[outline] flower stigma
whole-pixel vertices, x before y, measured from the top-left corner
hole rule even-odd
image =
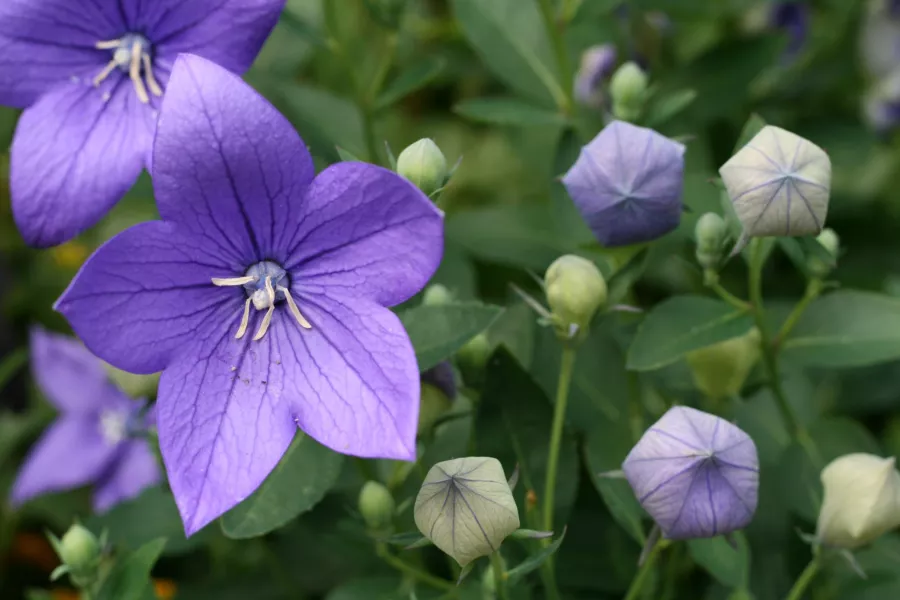
[[[95,49],[112,51],[112,59],[93,80],[94,87],[99,86],[117,68],[129,74],[140,103],[149,104],[150,100],[148,89],[154,96],[161,97],[164,92],[153,74],[152,63],[152,46],[149,40],[141,34],[130,33],[118,39],[96,42]]]
[[[115,410],[103,410],[100,415],[100,430],[103,437],[111,446],[117,445],[126,439],[128,431],[128,417],[124,412]]]
[[[251,304],[258,311],[265,310],[266,312],[256,333],[252,339],[256,341],[262,339],[270,326],[276,303],[286,300],[291,313],[302,328],[311,329],[311,325],[301,313],[289,290],[289,280],[286,271],[276,263],[271,261],[262,261],[251,266],[243,277],[223,278],[212,278],[212,283],[217,286],[224,287],[233,287],[240,286],[244,288],[248,296],[244,304],[243,313],[240,326],[235,336],[236,339],[241,339],[247,331]]]

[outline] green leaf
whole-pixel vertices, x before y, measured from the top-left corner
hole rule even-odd
[[[518,92],[544,106],[557,106],[564,103],[566,95],[560,86],[555,70],[551,47],[536,3],[519,0],[452,0],[452,6],[463,33],[488,67],[496,76]]]
[[[525,127],[547,125],[564,125],[567,120],[556,111],[533,105],[514,98],[480,98],[476,99],[466,100],[455,105],[454,110],[457,114],[476,122],[486,123],[495,125]]]
[[[560,547],[565,537],[566,530],[563,530],[562,534],[548,546],[544,548],[539,552],[531,556],[515,567],[506,571],[506,577],[509,582],[513,584],[520,580],[526,575],[536,570],[548,560]]]
[[[669,93],[652,104],[645,119],[645,123],[647,127],[657,127],[664,124],[686,109],[697,97],[696,91],[692,89],[683,89]]]
[[[723,536],[706,539],[694,539],[687,542],[691,558],[722,584],[731,588],[745,588],[749,580],[751,558],[749,546],[742,532],[731,534],[738,548],[733,548]]]
[[[382,110],[388,108],[412,93],[426,86],[440,75],[445,67],[445,61],[439,58],[427,57],[406,70],[388,85],[380,95],[375,105],[375,110]]]
[[[750,315],[719,300],[696,296],[677,296],[668,299],[654,308],[643,321],[628,352],[627,368],[631,370],[644,371],[657,369],[672,363],[691,351],[739,336],[748,332],[753,325],[753,320]]]
[[[434,306],[421,305],[404,312],[399,316],[414,346],[420,370],[424,371],[434,366],[454,353],[473,337],[488,327],[502,312],[502,308],[475,302],[468,302]]]
[[[900,359],[900,299],[874,293],[849,290],[841,290],[823,297],[809,307],[783,346],[784,357],[807,366],[830,367],[860,367]]]
[[[357,107],[347,99],[335,95],[328,91],[308,86],[284,82],[280,80],[274,85],[273,93],[280,96],[279,106],[299,131],[303,132],[304,140],[322,153],[326,157],[336,156],[335,145],[356,156],[365,156],[365,146],[362,117]]]
[[[165,538],[159,538],[144,545],[132,553],[118,559],[96,595],[96,600],[141,600],[150,583],[150,573],[164,547],[166,542]]]
[[[734,148],[734,153],[741,149],[767,125],[766,121],[759,115],[755,113],[753,113],[743,127],[736,144]]]
[[[319,444],[303,432],[298,431],[286,453],[278,464],[256,491],[240,504],[224,515],[221,520],[222,529],[226,536],[235,539],[251,538],[263,535],[284,525],[301,514],[313,508],[336,483],[343,463],[343,456]]]

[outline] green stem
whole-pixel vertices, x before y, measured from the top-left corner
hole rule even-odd
[[[667,545],[665,541],[660,540],[650,552],[645,561],[639,570],[632,582],[627,593],[625,600],[635,600],[640,597],[644,585],[649,575],[652,570],[657,557],[663,548]]]
[[[574,101],[573,74],[569,62],[568,52],[562,30],[556,16],[553,0],[537,0],[548,37],[552,43],[558,67],[563,96],[559,107],[566,116],[572,112]]]
[[[384,543],[378,543],[376,547],[377,554],[387,564],[402,573],[422,583],[440,590],[449,591],[456,591],[456,586],[454,583],[441,578],[436,577],[409,564],[390,553]]]
[[[573,373],[575,358],[575,350],[571,346],[565,345],[562,352],[560,372],[556,397],[548,458],[547,471],[543,503],[543,519],[542,526],[544,530],[549,531],[553,529],[553,522],[554,504],[557,470],[570,385]]]
[[[490,555],[496,594],[498,600],[509,600],[509,593],[507,587],[507,582],[505,574],[505,566],[498,549]]]
[[[760,343],[763,363],[770,386],[781,414],[789,433],[794,440],[804,437],[804,431],[788,401],[781,382],[776,353],[765,317],[765,313],[762,295],[762,272],[766,256],[761,238],[755,238],[751,243],[751,255],[749,269],[749,295],[756,326],[760,333]]]
[[[788,595],[786,600],[801,600],[806,590],[811,582],[817,574],[820,567],[820,561],[817,554],[810,562],[798,578]]]
[[[775,339],[776,351],[781,342],[789,335],[811,303],[820,295],[823,285],[820,279],[814,278],[809,280],[803,297],[797,305],[796,305],[783,324]]]

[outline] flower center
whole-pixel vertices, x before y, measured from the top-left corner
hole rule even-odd
[[[98,49],[111,51],[113,58],[93,80],[94,87],[99,86],[117,68],[129,74],[139,100],[146,105],[151,101],[147,89],[155,96],[162,97],[163,91],[153,74],[152,51],[152,46],[149,40],[141,34],[130,33],[118,39],[98,42],[94,45]]]
[[[128,417],[123,411],[106,410],[100,413],[100,430],[103,437],[110,445],[114,446],[125,440],[128,432]]]
[[[240,286],[244,288],[247,295],[244,305],[241,323],[235,337],[240,340],[247,332],[251,303],[257,311],[266,311],[262,321],[252,340],[261,340],[270,326],[276,304],[286,300],[289,310],[301,327],[311,330],[311,325],[301,313],[290,292],[290,284],[287,272],[277,263],[270,261],[262,261],[251,266],[242,277],[222,278],[212,278],[212,283],[217,286],[230,287]]]

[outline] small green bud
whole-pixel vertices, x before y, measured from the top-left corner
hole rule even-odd
[[[368,529],[373,532],[384,532],[391,529],[395,510],[395,502],[389,490],[382,484],[376,481],[370,480],[365,483],[361,490],[358,501],[358,507]]]
[[[712,269],[719,265],[725,250],[724,246],[728,233],[727,223],[718,215],[714,213],[705,213],[697,222],[695,227],[696,249],[696,257],[700,265],[705,269]]]
[[[87,587],[96,580],[101,559],[102,549],[101,544],[94,534],[80,524],[74,523],[59,541],[51,534],[50,539],[65,568],[75,585],[79,587]]]
[[[440,149],[431,139],[426,138],[418,141],[403,150],[397,159],[397,172],[412,183],[429,196],[444,186],[448,175],[448,167],[446,159]]]
[[[726,398],[739,393],[750,372],[759,358],[760,331],[754,327],[745,335],[690,352],[685,358],[690,368],[696,387],[709,398],[716,400]]]
[[[434,284],[427,287],[423,295],[422,303],[425,305],[434,306],[445,305],[451,303],[453,300],[453,294],[444,286],[440,284]]]
[[[575,334],[582,336],[586,334],[587,328],[594,315],[607,300],[607,285],[601,273],[591,261],[575,255],[564,255],[555,261],[546,271],[544,280],[546,295],[558,332],[562,339],[570,339]]]
[[[648,82],[648,78],[646,74],[636,63],[629,61],[620,66],[613,75],[610,81],[609,90],[613,103],[613,115],[617,118],[628,121],[635,120],[640,114],[645,98]]]
[[[817,237],[816,240],[834,260],[838,257],[840,246],[839,236],[830,228],[824,228]],[[807,263],[807,267],[811,275],[821,278],[827,275],[832,270],[833,265],[818,256],[809,256]]]
[[[451,401],[444,392],[435,386],[428,383],[421,383],[420,405],[418,427],[418,435],[422,435],[431,430],[435,422],[450,409],[452,405]]]
[[[496,581],[494,575],[493,565],[490,564],[484,569],[481,580],[481,584],[482,598],[485,600],[496,600]]]

